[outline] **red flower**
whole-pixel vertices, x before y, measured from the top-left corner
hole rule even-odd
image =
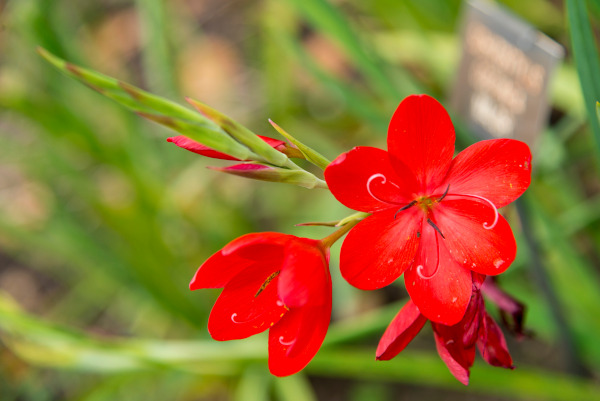
[[[208,329],[213,339],[221,341],[245,338],[269,329],[269,368],[272,374],[279,376],[291,375],[304,368],[317,352],[323,341],[329,324],[331,311],[331,279],[328,268],[329,251],[320,241],[270,232],[245,235],[232,241],[206,261],[198,270],[190,285],[191,290],[203,288],[224,288],[209,316]]]
[[[388,132],[388,151],[370,147],[357,147],[334,160],[324,172],[327,184],[336,198],[348,207],[372,214],[350,231],[342,246],[340,267],[343,276],[351,284],[362,289],[378,289],[391,283],[405,272],[405,283],[411,298],[428,319],[451,326],[461,320],[469,304],[472,284],[471,271],[487,275],[495,275],[504,271],[514,261],[516,245],[510,226],[497,210],[519,197],[529,185],[531,172],[531,155],[527,144],[516,140],[502,139],[482,141],[470,146],[453,159],[455,135],[451,120],[442,106],[428,95],[407,96],[393,115]]]
[[[449,326],[432,322],[432,326],[437,350],[440,356],[451,372],[461,383],[467,385],[469,381],[470,368],[474,361],[476,347],[483,358],[489,365],[513,369],[512,361],[502,332],[496,323],[486,312],[484,302],[479,290],[475,288],[468,307],[463,318],[457,325]],[[400,353],[422,328],[428,319],[419,312],[418,308],[410,299],[390,324],[381,339],[376,352],[377,360],[388,360]]]
[[[226,160],[234,160],[238,161],[241,160],[221,152],[219,152],[209,147],[199,143],[183,135],[167,138],[167,142],[171,142],[178,146],[187,150],[207,157]],[[274,148],[279,151],[285,153],[287,146],[283,141],[259,135],[261,139]]]

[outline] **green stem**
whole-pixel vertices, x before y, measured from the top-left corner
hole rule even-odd
[[[337,230],[333,233],[326,237],[321,240],[321,244],[326,248],[330,247],[338,240],[343,236],[361,220],[359,219],[353,219],[344,224],[341,228]]]
[[[317,180],[316,183],[315,188],[319,188],[328,189],[328,185],[327,184],[324,180],[317,178],[315,179]]]

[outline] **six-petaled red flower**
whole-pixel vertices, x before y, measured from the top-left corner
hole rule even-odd
[[[494,320],[487,314],[477,281],[484,277],[480,277],[473,283],[473,293],[466,312],[461,321],[453,326],[449,326],[432,322],[432,326],[437,350],[441,358],[455,377],[462,383],[467,385],[469,381],[470,368],[474,361],[476,347],[485,361],[491,365],[512,369],[513,365],[503,334]],[[426,317],[422,315],[415,303],[409,300],[390,324],[381,339],[376,352],[377,360],[388,360],[399,354],[418,333],[427,321]]]
[[[331,312],[331,279],[328,267],[329,249],[320,241],[272,232],[250,234],[237,238],[207,260],[198,270],[190,284],[191,291],[202,288],[224,288],[209,316],[208,329],[213,338],[220,341],[246,338],[269,329],[269,369],[275,376],[284,376],[296,373],[308,364],[322,344],[329,324]]]
[[[510,226],[497,210],[519,197],[529,185],[531,174],[531,154],[527,144],[516,140],[502,139],[481,141],[467,148],[453,159],[455,135],[451,120],[442,106],[428,95],[408,96],[398,107],[391,120],[388,132],[388,151],[370,147],[358,147],[340,156],[325,169],[325,178],[332,193],[339,201],[350,208],[372,214],[351,230],[342,245],[340,267],[343,276],[351,284],[362,289],[378,289],[391,283],[403,273],[406,287],[413,302],[425,317],[440,324],[453,325],[463,318],[472,294],[472,271],[486,275],[496,275],[503,272],[514,261],[516,245]]]

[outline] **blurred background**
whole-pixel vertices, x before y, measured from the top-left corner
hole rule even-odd
[[[600,252],[600,196],[599,153],[586,112],[567,27],[566,7],[560,0],[502,1],[498,2],[564,46],[567,52],[551,83],[549,123],[534,151],[534,181],[519,206],[503,208],[520,245],[517,260],[498,283],[527,306],[527,337],[518,342],[505,331],[517,370],[509,371],[488,366],[478,356],[467,388],[456,382],[437,355],[429,325],[394,361],[374,363],[374,353],[380,335],[407,298],[402,281],[380,291],[364,292],[352,288],[339,277],[337,244],[332,253],[334,288],[333,322],[324,347],[303,373],[280,380],[269,375],[266,363],[266,336],[225,343],[212,342],[206,330],[207,317],[220,290],[188,291],[188,284],[198,265],[229,241],[248,232],[273,230],[319,239],[332,231],[323,227],[294,227],[298,222],[339,220],[351,213],[324,190],[255,182],[205,169],[209,166],[226,164],[189,153],[165,141],[176,133],[146,121],[56,70],[35,53],[38,45],[69,61],[110,75],[183,104],[185,95],[196,98],[238,120],[259,134],[276,137],[268,118],[330,159],[358,144],[386,148],[387,123],[399,102],[410,93],[429,93],[447,105],[460,57],[459,24],[463,2],[456,0],[171,0],[0,0],[0,397],[1,401],[108,400],[330,400],[373,401],[425,399],[470,400],[568,400],[600,398],[600,311],[598,307]],[[475,140],[456,118],[460,149]],[[597,28],[600,9],[595,1],[589,8],[592,25]]]

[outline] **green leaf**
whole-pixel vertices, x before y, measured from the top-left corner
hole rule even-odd
[[[242,374],[238,383],[234,396],[233,401],[269,401],[269,391],[272,378],[265,366],[257,364],[258,365],[250,365]]]
[[[311,384],[303,373],[290,376],[278,378],[274,380],[276,394],[278,395],[278,399],[282,401],[317,401],[317,397],[312,388]]]
[[[600,150],[600,123],[596,117],[596,112],[594,106],[596,102],[600,97],[600,63],[596,46],[588,15],[586,4],[584,0],[567,0],[566,4],[567,8],[567,18],[571,39],[573,54],[578,73],[588,115],[598,150]]]
[[[269,118],[269,123],[283,136],[299,149],[306,159],[310,162],[323,170],[328,166],[331,162],[319,153],[296,139],[271,120]]]
[[[160,124],[164,125],[196,141],[214,149],[242,160],[252,158],[252,153],[244,146],[232,138],[222,129],[209,119],[182,106],[133,86],[88,69],[83,68],[67,62],[53,55],[42,48],[38,48],[39,54],[64,73],[82,82],[102,94],[116,101],[140,115]]]
[[[373,350],[358,350],[354,348],[321,350],[306,368],[306,372],[322,376],[353,379],[364,381],[375,380],[399,382],[431,388],[445,388],[472,394],[493,394],[513,400],[551,400],[560,401],[596,399],[600,387],[592,381],[554,373],[521,365],[515,370],[502,369],[485,364],[481,359],[477,360],[471,371],[471,379],[468,388],[457,382],[437,355],[431,352],[419,352],[411,350],[405,350],[392,361],[374,361]]]
[[[292,5],[307,18],[314,27],[325,35],[330,37],[340,44],[359,70],[368,80],[371,87],[375,89],[381,97],[395,103],[410,93],[416,93],[421,92],[415,82],[409,78],[405,72],[396,68],[395,73],[397,79],[401,81],[402,90],[392,84],[389,78],[384,72],[383,61],[378,58],[376,54],[367,52],[361,39],[351,27],[351,24],[340,11],[327,0],[288,0]]]

